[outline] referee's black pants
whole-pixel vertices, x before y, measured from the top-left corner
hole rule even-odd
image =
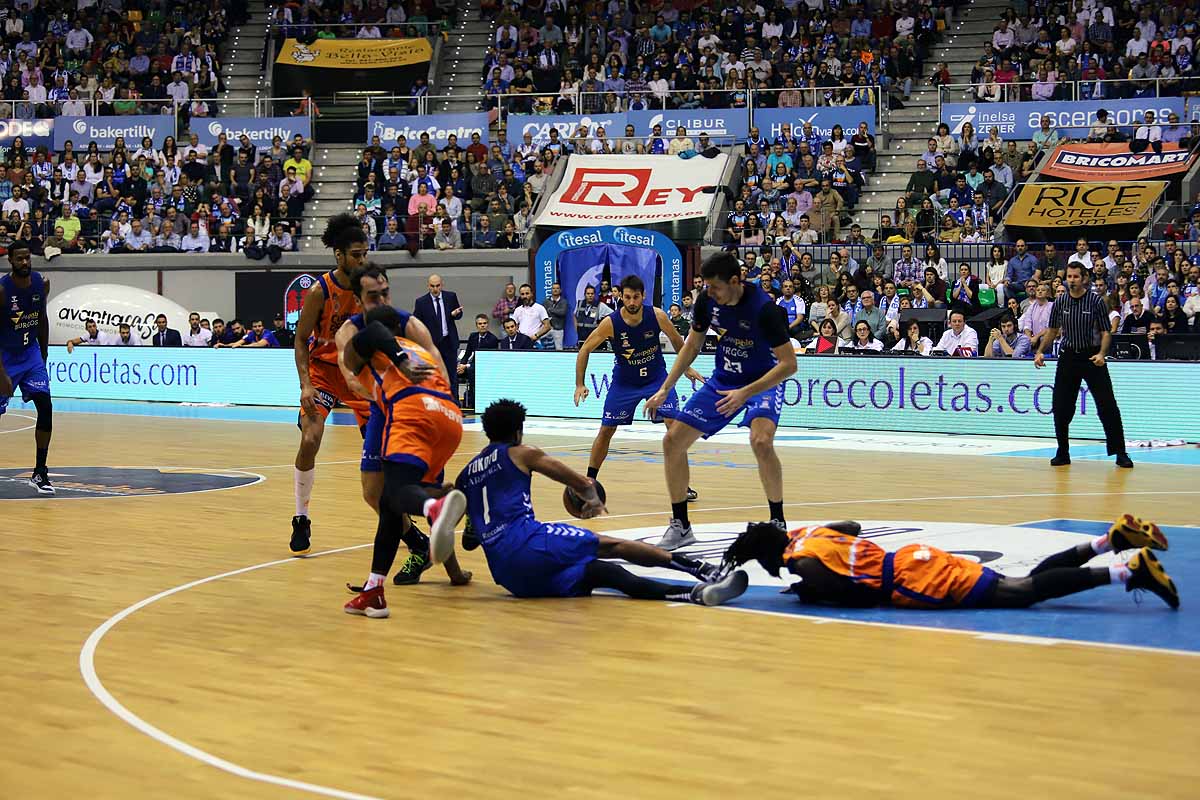
[[[1076,412],[1081,383],[1086,382],[1105,433],[1108,455],[1114,455],[1126,453],[1125,437],[1120,412],[1114,394],[1110,375],[1107,366],[1097,366],[1089,360],[1097,351],[1064,351],[1059,356],[1054,382],[1052,405],[1058,452],[1065,455],[1069,452],[1069,426]]]

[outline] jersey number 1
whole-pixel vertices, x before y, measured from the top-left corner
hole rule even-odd
[[[485,525],[490,525],[490,509],[487,488],[486,484],[482,489],[483,518]]]

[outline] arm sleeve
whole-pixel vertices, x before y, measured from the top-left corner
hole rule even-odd
[[[706,333],[711,325],[711,307],[709,298],[705,295],[701,294],[694,305],[692,329],[702,333]]]
[[[884,599],[880,590],[863,585],[835,572],[827,567],[817,558],[801,558],[789,565],[792,572],[800,577],[800,581],[792,585],[792,590],[804,603],[834,605],[848,607],[868,608],[880,605]]]
[[[787,343],[790,339],[790,332],[788,326],[786,312],[779,306],[772,303],[763,306],[760,312],[758,322],[770,347],[775,348]]]
[[[395,362],[402,356],[399,344],[388,329],[381,323],[377,321],[372,323],[356,334],[352,341],[355,350],[364,361],[369,361],[375,352],[382,352]]]

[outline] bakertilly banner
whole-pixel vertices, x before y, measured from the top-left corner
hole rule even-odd
[[[300,89],[309,89],[315,96],[328,95],[352,87],[356,89],[395,92],[397,87],[408,87],[416,78],[427,75],[432,52],[428,39],[320,39],[309,44],[289,37],[284,40],[274,64],[274,79],[276,94],[300,95]]]
[[[1026,184],[1005,218],[1005,226],[1043,228],[1065,228],[1130,224],[1146,221],[1154,203],[1168,184],[1164,181],[1129,181],[1114,183],[1064,183]]]
[[[1138,180],[1182,174],[1189,169],[1195,158],[1193,154],[1175,144],[1164,144],[1160,154],[1148,149],[1139,153],[1132,153],[1126,143],[1090,143],[1064,143],[1056,147],[1042,172],[1045,175],[1068,180],[1085,181],[1104,180],[1109,181]]]

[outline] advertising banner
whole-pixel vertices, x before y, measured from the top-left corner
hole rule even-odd
[[[122,323],[130,325],[131,335],[147,345],[151,341],[156,316],[161,313],[167,316],[169,328],[182,331],[187,328],[189,311],[170,299],[140,288],[116,284],[87,284],[52,293],[48,301],[49,343],[64,344],[71,339],[84,336],[86,319],[93,319],[100,331],[116,335]]]
[[[379,136],[384,146],[390,148],[401,135],[405,136],[408,145],[413,148],[418,144],[421,133],[428,133],[432,144],[440,148],[445,146],[451,134],[456,135],[460,148],[465,148],[470,144],[472,133],[479,133],[484,144],[488,144],[488,128],[489,122],[487,112],[474,113],[422,115],[418,116],[393,116],[372,115],[368,117],[367,137],[365,141],[369,143],[371,136]]]
[[[587,125],[589,135],[594,135],[598,127],[603,127],[608,138],[613,139],[623,136],[626,122],[626,114],[620,112],[611,114],[573,115],[527,115],[511,114],[507,116],[507,136],[509,141],[515,144],[522,144],[524,133],[530,133],[533,144],[540,146],[547,144],[550,140],[549,130],[558,129],[560,139],[565,140],[576,132],[580,125]]]
[[[206,124],[193,124],[192,131],[198,135],[199,142],[208,147],[216,146],[220,133],[225,134],[230,144],[236,147],[241,135],[246,134],[253,144],[261,148],[270,145],[274,136],[279,136],[286,145],[297,134],[302,135],[306,141],[312,138],[311,119],[307,116],[289,117],[224,117],[213,119]]]
[[[53,396],[86,399],[128,400],[200,403],[229,403],[247,405],[296,406],[300,391],[292,349],[231,349],[94,346],[78,347],[70,354],[63,346],[50,346],[47,360],[47,368]]]
[[[647,288],[647,301],[668,308],[671,303],[679,303],[683,291],[684,267],[682,255],[675,243],[666,235],[649,229],[603,226],[590,229],[576,229],[555,234],[544,241],[535,257],[535,292],[539,303],[547,297],[554,282],[559,282],[568,305],[568,319],[573,319],[575,305],[582,300],[587,286],[598,286],[601,280],[607,278],[615,286],[626,274],[637,274]],[[659,262],[661,263],[662,297],[655,296],[654,291]],[[564,337],[568,346],[576,342],[574,327],[568,324]]]
[[[292,38],[288,38],[282,43],[275,64],[310,68],[359,69],[373,69],[401,67],[431,60],[432,49],[428,39],[321,39],[309,45]]]
[[[630,111],[625,114],[627,122],[634,125],[636,134],[643,137],[648,136],[656,124],[661,125],[664,136],[673,137],[677,128],[683,126],[691,138],[705,132],[713,139],[734,137],[740,139],[748,135],[749,125],[749,117],[747,109],[705,109],[681,110],[662,110]]]
[[[1173,144],[1164,144],[1162,154],[1149,150],[1139,153],[1131,153],[1127,144],[1119,143],[1085,143],[1062,144],[1055,149],[1043,170],[1043,174],[1070,180],[1138,180],[1184,173],[1189,169],[1194,159],[1188,151]]]
[[[122,136],[131,152],[138,147],[143,137],[150,137],[156,147],[161,147],[166,136],[176,136],[176,117],[172,114],[156,115],[102,116],[59,118],[54,126],[53,133],[54,149],[63,150],[66,141],[71,140],[78,152],[85,151],[90,141],[95,141],[101,150],[110,150],[116,139]]]
[[[794,134],[802,133],[804,122],[811,122],[815,133],[826,138],[830,136],[834,125],[841,125],[846,138],[850,138],[862,122],[867,123],[869,133],[874,134],[876,113],[875,106],[850,106],[846,107],[815,107],[769,108],[754,109],[753,124],[759,128],[760,134],[769,140],[780,134],[782,124],[790,124]]]
[[[6,152],[16,137],[21,137],[27,150],[43,146],[49,148],[53,147],[53,136],[55,125],[55,119],[41,119],[29,120],[5,119],[0,121],[0,151]],[[62,122],[71,121],[67,119]]]
[[[688,159],[658,155],[575,155],[568,160],[565,176],[536,221],[536,225],[582,227],[600,224],[633,225],[669,222],[707,216],[716,196],[702,190],[719,184],[728,156],[723,153],[714,158],[697,157]]]
[[[1163,181],[1146,181],[1142,182],[1026,184],[1011,207],[1005,219],[1005,224],[1014,226],[1063,228],[1128,224],[1146,220],[1154,203],[1168,184]]]
[[[1054,365],[1038,371],[1029,360],[874,358],[801,356],[797,373],[783,384],[784,405],[780,425],[786,427],[874,430],[886,419],[888,430],[1054,437],[1052,406]],[[592,353],[584,381],[591,394],[578,408],[573,404],[575,353],[482,351],[476,355],[476,407],[482,409],[496,399],[510,398],[524,404],[531,415],[599,419],[611,385],[612,353]],[[1200,391],[1200,372],[1193,363],[1112,362],[1109,367],[1128,439],[1200,439],[1200,419],[1194,415],[1163,415],[1162,408],[1186,407]],[[1071,432],[1074,438],[1104,439],[1093,398],[1085,388],[1080,396]],[[701,354],[693,366],[703,375],[711,375],[714,357]],[[696,389],[686,378],[675,386],[684,404]],[[640,406],[634,419],[644,419]],[[675,356],[666,354],[668,368]]]
[[[966,103],[947,103],[942,105],[940,121],[946,123],[954,134],[960,134],[964,122],[971,122],[980,140],[986,139],[990,128],[996,126],[1004,139],[1030,140],[1039,129],[1042,117],[1049,116],[1051,127],[1065,137],[1084,137],[1088,129],[1096,120],[1096,112],[1101,109],[1107,110],[1109,122],[1122,127],[1138,125],[1147,110],[1154,111],[1159,119],[1165,121],[1169,113],[1184,114],[1184,102],[1182,98],[1163,97],[1137,99],[1058,102]]]

